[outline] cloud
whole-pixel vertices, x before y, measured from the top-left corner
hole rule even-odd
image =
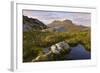
[[[73,21],[73,23],[75,23],[79,25],[81,25],[90,26],[91,22],[91,14],[90,13],[76,12],[62,12],[58,11],[60,12],[56,11],[42,11],[28,10],[23,10],[23,15],[34,18],[36,18],[42,21],[46,24],[48,24],[52,22],[54,20],[61,20],[68,19]]]

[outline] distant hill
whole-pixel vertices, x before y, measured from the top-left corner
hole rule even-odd
[[[34,30],[40,30],[48,28],[47,27],[44,23],[37,19],[33,18],[28,18],[27,16],[23,16],[23,31]]]
[[[49,26],[47,27],[51,27],[48,29],[53,28],[59,31],[83,31],[90,30],[90,28],[85,26],[79,25],[74,24],[71,20],[64,20],[62,21],[56,20],[51,23],[47,25]]]
[[[49,24],[46,25],[41,21],[35,18],[30,18],[26,16],[23,16],[23,31],[30,31],[28,30],[35,31],[39,30],[46,31],[57,31],[61,32],[66,31],[85,31],[90,30],[90,28],[85,26],[79,25],[74,24],[71,20],[67,20],[67,19],[62,21],[58,20],[55,20]]]

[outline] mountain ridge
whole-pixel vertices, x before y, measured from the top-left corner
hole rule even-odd
[[[29,18],[28,16],[24,16],[23,14],[23,29],[24,31],[33,30],[40,30],[48,28],[47,27],[43,22],[35,18]]]
[[[71,31],[85,31],[90,30],[90,28],[85,26],[79,25],[78,25],[74,23],[70,20],[67,19],[63,20],[55,20],[53,21],[49,24],[45,24],[41,21],[39,19],[33,18],[29,18],[28,16],[24,16],[23,14],[23,31],[35,31],[39,30],[42,31],[40,30],[45,31],[51,31],[49,32],[54,31],[62,32]]]
[[[84,26],[75,24],[70,20],[67,19],[62,21],[58,20],[55,20],[49,24],[48,25],[49,28],[59,27],[60,29],[60,27],[66,29],[66,31],[80,31],[89,30],[91,28]]]

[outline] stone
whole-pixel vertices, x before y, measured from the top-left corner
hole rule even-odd
[[[51,46],[51,52],[57,54],[59,54],[61,51],[66,50],[70,50],[70,46],[65,42],[64,41],[57,43],[56,44]]]

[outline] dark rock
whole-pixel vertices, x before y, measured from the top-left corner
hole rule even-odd
[[[29,31],[35,30],[33,31],[38,30],[46,29],[47,27],[43,22],[38,20],[39,19],[31,18],[26,17],[28,16],[23,16],[23,31],[27,31],[31,30]]]

